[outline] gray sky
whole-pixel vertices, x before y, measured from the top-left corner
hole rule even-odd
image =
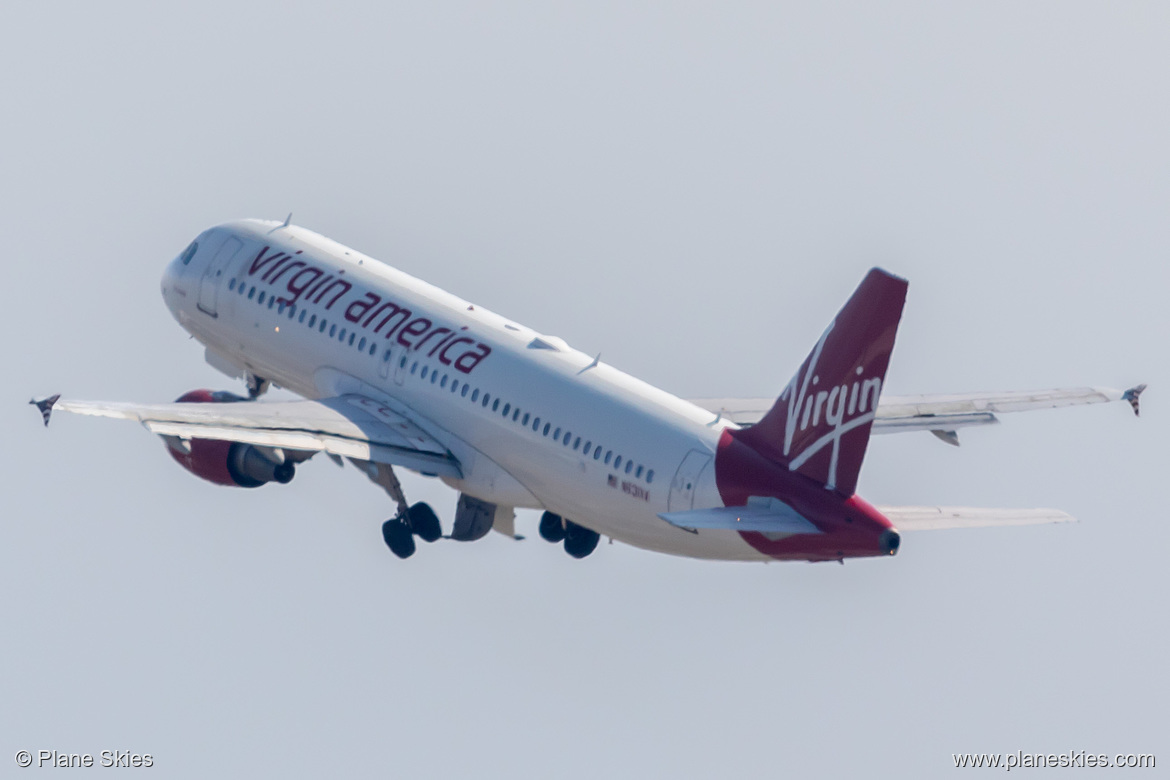
[[[6,246],[0,422],[8,436],[0,476],[0,768],[20,749],[151,752],[157,776],[478,777],[942,776],[956,752],[1151,752],[1170,763],[1165,471],[1170,199],[1170,13],[1164,3],[865,3],[313,4],[203,2],[184,11],[153,3],[7,3],[0,24],[0,216]],[[912,282],[887,389],[901,393],[1151,383],[1141,421],[1119,406],[1038,413],[965,434],[957,451],[924,434],[874,439],[859,490],[874,503],[1060,507],[1081,518],[1080,525],[908,535],[898,558],[837,564],[712,565],[610,545],[580,563],[535,537],[534,514],[520,517],[528,542],[436,543],[404,563],[384,549],[378,528],[393,506],[355,471],[313,461],[289,487],[218,489],[179,470],[158,441],[132,425],[62,416],[47,433],[25,403],[31,394],[162,402],[195,387],[231,388],[167,313],[157,289],[162,268],[203,227],[240,216],[282,218],[291,209],[295,221],[585,350],[681,396],[776,394],[869,266],[879,263]],[[429,500],[449,521],[457,495],[432,480],[404,478],[411,500]]]

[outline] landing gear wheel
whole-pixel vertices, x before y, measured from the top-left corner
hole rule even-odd
[[[385,522],[382,527],[384,541],[393,553],[398,557],[404,559],[412,556],[417,548],[409,526],[399,518],[393,518]]]
[[[571,556],[578,559],[584,558],[593,552],[599,543],[599,533],[566,520],[565,525],[564,550]]]
[[[425,542],[432,543],[441,538],[442,534],[439,518],[428,504],[421,502],[410,507],[407,513],[410,529]]]
[[[560,516],[547,511],[542,514],[539,526],[539,534],[545,540],[551,543],[561,543],[566,537],[565,526]]]

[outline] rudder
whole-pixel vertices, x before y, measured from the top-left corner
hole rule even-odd
[[[879,268],[873,268],[834,319],[768,413],[756,425],[732,432],[733,436],[773,460],[845,496],[854,494],[903,308],[908,282]]]

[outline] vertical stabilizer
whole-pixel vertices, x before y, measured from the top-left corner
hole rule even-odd
[[[876,412],[908,286],[906,281],[877,268],[872,269],[824,333],[770,411],[756,425],[732,433],[736,438],[769,458],[845,496],[853,495]]]

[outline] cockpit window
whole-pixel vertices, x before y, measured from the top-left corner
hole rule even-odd
[[[183,265],[188,265],[198,250],[198,242],[192,242],[184,251],[180,257],[181,261]]]

